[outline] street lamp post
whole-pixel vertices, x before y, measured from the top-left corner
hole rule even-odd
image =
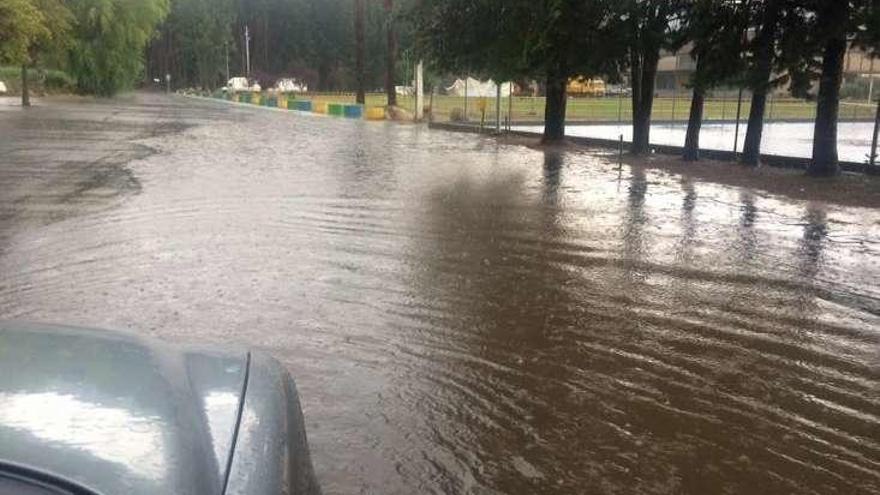
[[[246,50],[245,49],[246,55],[246,65],[245,70],[246,78],[250,79],[249,78],[250,68],[250,60],[249,49],[250,37],[248,27],[249,26],[245,25],[245,34],[244,34]]]
[[[228,44],[229,44],[227,40],[226,42],[224,42],[225,51],[226,65],[226,80],[227,84],[230,79],[229,58]]]

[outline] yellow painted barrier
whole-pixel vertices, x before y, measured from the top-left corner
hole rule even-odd
[[[312,109],[313,113],[323,114],[327,114],[328,112],[328,103],[324,102],[313,102]]]
[[[239,94],[237,93],[233,93],[232,96],[232,101],[237,103],[240,101]]]
[[[288,107],[288,100],[286,96],[282,94],[279,94],[278,98],[277,105],[278,108],[287,109]]]
[[[251,98],[251,103],[258,106],[262,104],[262,100],[263,98],[262,94],[258,93],[253,93]]]
[[[383,120],[385,119],[385,107],[368,107],[366,113],[366,119],[374,121]]]

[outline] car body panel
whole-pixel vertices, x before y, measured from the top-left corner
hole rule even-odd
[[[0,322],[0,464],[20,465],[77,483],[99,494],[191,494],[222,493],[247,372],[248,353],[181,349],[125,334],[66,327]]]
[[[305,428],[295,384],[278,362],[263,354],[252,353],[244,403],[226,490],[226,495],[311,495],[320,493],[319,485],[315,479],[308,449]]]

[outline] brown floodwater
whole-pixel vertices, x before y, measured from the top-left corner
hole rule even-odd
[[[316,469],[326,494],[504,493],[584,494],[868,494],[880,491],[880,211],[793,200],[640,167],[622,166],[599,152],[534,150],[472,135],[432,131],[420,126],[359,122],[155,95],[140,95],[111,101],[49,104],[26,111],[0,104],[0,317],[126,329],[172,341],[245,344],[270,352],[288,366],[300,388]]]

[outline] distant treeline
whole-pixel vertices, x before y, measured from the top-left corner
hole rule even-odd
[[[174,87],[195,86],[212,89],[225,82],[228,50],[229,76],[245,76],[245,26],[250,36],[250,75],[265,86],[282,77],[294,77],[306,81],[311,88],[324,91],[353,90],[356,84],[354,0],[173,0],[169,15],[149,47],[147,57],[147,78],[161,78],[170,73]],[[383,88],[387,45],[385,37],[387,18],[382,1],[365,1],[365,85],[368,91]],[[410,36],[405,14],[411,1],[398,0],[394,5],[395,26],[400,47],[397,66],[400,80],[406,80],[404,73],[411,66],[408,49]]]

